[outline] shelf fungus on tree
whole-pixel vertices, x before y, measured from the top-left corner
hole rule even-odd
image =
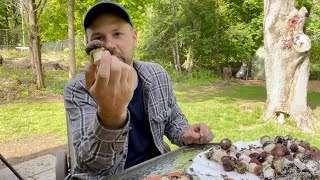
[[[92,57],[94,62],[94,64],[98,65],[101,58],[102,54],[105,50],[106,49],[105,46],[104,42],[103,42],[99,40],[94,40],[90,42],[89,42],[86,47],[86,53]]]

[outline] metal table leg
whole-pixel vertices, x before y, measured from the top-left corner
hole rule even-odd
[[[23,180],[22,176],[12,167],[9,163],[1,154],[0,152],[0,158],[3,163],[14,173],[19,180]]]

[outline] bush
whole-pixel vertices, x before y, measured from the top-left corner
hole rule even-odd
[[[312,80],[320,80],[320,64],[312,64],[310,70],[310,75],[309,79]]]

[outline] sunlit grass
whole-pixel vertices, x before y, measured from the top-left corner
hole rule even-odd
[[[314,146],[320,146],[320,139],[315,137],[320,137],[320,131],[315,136],[302,132],[296,128],[296,123],[290,119],[286,119],[284,124],[275,123],[273,120],[265,121],[261,119],[264,112],[266,96],[266,91],[264,86],[232,86],[217,88],[213,86],[208,86],[188,87],[177,85],[176,88],[176,95],[181,108],[191,124],[203,122],[209,126],[215,134],[215,138],[213,142],[220,142],[223,138],[228,137],[234,142],[242,140],[247,141],[259,140],[264,135],[268,135],[272,137],[279,135],[286,135],[290,134],[294,137],[298,137],[307,140]],[[313,105],[313,107],[318,107],[320,104],[320,93],[313,92],[309,94],[308,103]],[[314,109],[315,114],[319,114],[319,109]],[[172,150],[177,146],[171,145]]]
[[[65,111],[63,106],[63,102],[29,102],[0,105],[0,124],[1,122],[0,131],[0,144],[9,141],[16,140],[20,140],[32,136],[40,136],[45,134],[52,133],[56,135],[61,140],[66,141],[66,128]]]

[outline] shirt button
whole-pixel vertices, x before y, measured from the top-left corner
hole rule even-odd
[[[127,130],[126,132],[124,132],[123,131],[122,136],[126,136],[128,134]]]

